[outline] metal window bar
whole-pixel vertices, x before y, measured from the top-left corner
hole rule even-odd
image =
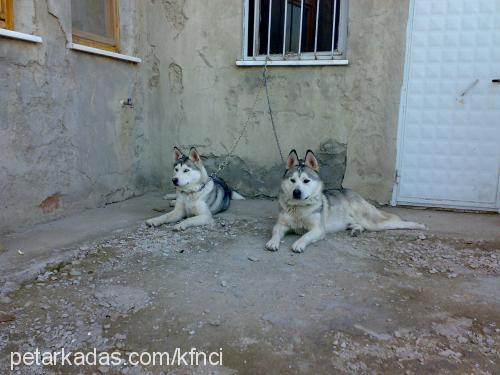
[[[260,16],[260,0],[255,0],[254,3],[254,17],[253,48],[253,54],[254,60],[257,55],[258,55],[258,51],[257,44],[259,28]]]
[[[302,43],[302,36],[303,20],[303,16],[304,0],[301,0],[301,6],[300,19],[299,34],[298,51],[298,55],[300,59]]]
[[[282,49],[283,58],[285,58],[286,54],[286,39],[287,21],[287,12],[288,0],[285,0],[284,20],[283,37],[283,51]]]
[[[271,18],[272,12],[272,4],[273,0],[269,0],[269,6],[268,25],[267,46],[267,57],[271,56],[270,55],[270,50],[271,30],[272,16]]]
[[[248,59],[249,54],[248,47],[248,42],[249,38],[248,34],[249,24],[249,0],[244,1],[244,21],[245,19],[243,30],[244,35],[243,52],[243,60]]]
[[[320,4],[320,0],[317,0],[316,18],[315,31],[314,51],[314,58],[317,59],[317,50],[318,32],[319,13]]]
[[[298,59],[304,58],[313,59],[334,59],[336,54],[339,54],[341,51],[340,47],[345,43],[345,37],[341,30],[344,27],[342,18],[342,14],[347,12],[346,8],[347,1],[339,2],[342,0],[332,0],[333,5],[332,16],[332,35],[331,50],[323,52],[318,50],[319,17],[320,3],[321,0],[317,0],[316,5],[316,9],[314,49],[314,53],[302,53],[302,30],[303,16],[304,0],[301,0],[301,5],[299,47]],[[270,47],[270,39],[272,23],[272,0],[269,0],[269,7],[268,30],[266,55],[259,55],[259,38],[260,10],[261,0],[255,0],[254,5],[254,23],[253,44],[253,51],[245,51],[249,57],[252,53],[253,60],[259,60],[272,59]],[[285,6],[283,30],[283,44],[282,55],[283,59],[287,59],[287,53],[286,48],[287,36],[288,4],[289,0],[285,0]],[[340,6],[339,33],[338,48],[335,50],[335,40],[337,36],[337,16],[339,4]],[[250,37],[248,30],[246,30],[247,37]],[[244,2],[246,3],[248,7],[248,2]],[[244,50],[247,49],[245,45]]]
[[[337,45],[337,49],[336,53],[339,55],[345,54],[347,33],[348,11],[349,1],[341,1],[340,5],[339,22],[338,27],[339,29]]]
[[[337,5],[337,1],[340,1],[338,0],[333,0],[333,10],[332,29],[332,45],[331,49],[332,59],[334,58],[335,49],[334,51],[335,45],[336,29],[336,25]]]

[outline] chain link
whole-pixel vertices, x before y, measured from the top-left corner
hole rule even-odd
[[[266,62],[264,66],[263,76],[268,107],[271,123],[276,143],[280,156],[282,163],[285,163],[285,161],[279,141],[279,140],[275,124],[272,110],[270,100],[268,85],[268,78],[267,59],[266,57]]]
[[[267,64],[267,59],[266,59],[263,71],[263,84],[258,91],[254,102],[249,115],[245,122],[241,132],[238,137],[233,144],[228,153],[226,157],[223,161],[218,167],[216,171],[211,174],[212,177],[216,176],[229,164],[231,157],[233,157],[236,148],[241,140],[245,134],[248,127],[255,111],[257,104],[262,92],[265,89],[267,99],[268,109],[270,116],[273,131],[276,142],[277,147],[282,161],[284,164],[284,159],[283,155],[278,138],[271,107],[268,87]]]

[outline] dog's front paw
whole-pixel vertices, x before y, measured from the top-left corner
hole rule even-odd
[[[292,245],[291,250],[296,253],[300,253],[304,252],[305,249],[307,245],[300,240],[298,240]]]
[[[354,225],[351,225],[349,229],[350,229],[350,234],[352,237],[356,237],[360,235],[364,230],[364,229],[361,225],[357,224],[352,224]]]
[[[272,238],[266,243],[265,248],[267,250],[272,251],[276,251],[278,250],[280,245],[280,240],[278,239]]]
[[[351,237],[358,237],[362,232],[362,230],[358,229],[351,229],[350,233]]]
[[[156,227],[160,225],[161,225],[161,223],[157,221],[157,220],[153,218],[153,219],[146,220],[146,222],[145,222],[148,227]]]
[[[187,228],[183,223],[179,223],[177,224],[173,227],[174,232],[175,231],[183,231]]]

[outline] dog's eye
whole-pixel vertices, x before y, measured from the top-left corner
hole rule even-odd
[[[292,179],[289,180],[293,183],[297,182],[296,181],[296,180],[292,178]]]
[[[184,169],[183,173],[184,172],[185,173],[189,172],[189,169]]]
[[[175,172],[178,172],[178,168],[175,168]]]
[[[310,182],[310,180],[308,179],[306,179],[302,181],[306,184]]]

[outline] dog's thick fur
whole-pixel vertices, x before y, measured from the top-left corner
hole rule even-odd
[[[189,156],[184,155],[178,148],[174,147],[174,169],[172,181],[176,187],[176,200],[174,209],[169,213],[147,220],[146,223],[149,226],[158,226],[167,223],[180,222],[174,226],[174,230],[183,230],[193,226],[198,226],[210,224],[214,222],[212,215],[224,211],[229,207],[231,199],[244,199],[242,196],[231,190],[221,178],[209,176],[197,151],[193,146],[190,151]]]
[[[292,246],[292,251],[300,253],[304,251],[308,245],[324,238],[325,234],[350,229],[353,236],[365,230],[374,231],[393,229],[425,229],[424,225],[412,222],[404,221],[396,215],[379,210],[353,191],[344,189],[325,194],[323,184],[319,176],[319,164],[312,151],[307,151],[304,161],[299,160],[296,151],[292,150],[288,156],[287,169],[282,180],[279,200],[281,208],[278,220],[273,229],[272,237],[265,246],[269,251],[277,251],[284,235],[288,232],[303,234]]]

